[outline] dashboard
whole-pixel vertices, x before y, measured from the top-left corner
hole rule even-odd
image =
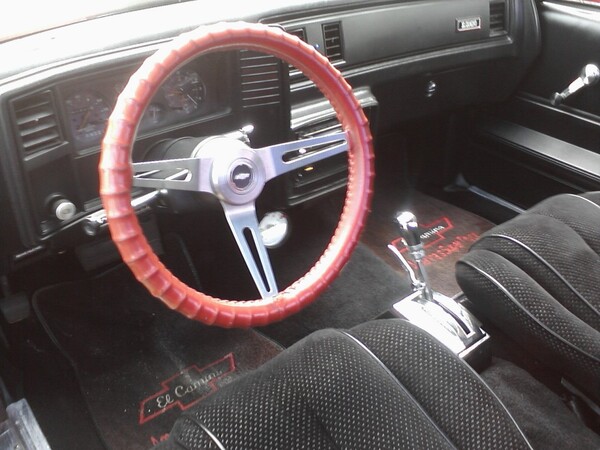
[[[0,44],[0,58],[11,62],[0,69],[0,191],[1,225],[0,272],[4,274],[38,257],[89,243],[98,238],[85,230],[84,222],[99,211],[97,168],[101,140],[116,99],[135,69],[163,42],[200,25],[225,20],[257,21],[282,27],[326,55],[352,85],[371,122],[375,136],[391,131],[400,121],[437,114],[442,111],[506,98],[512,93],[540,49],[540,32],[533,0],[301,1],[288,0],[280,2],[260,2],[242,7],[228,0],[207,12],[203,1],[192,1],[98,18]],[[206,54],[186,63],[169,76],[146,110],[139,127],[132,159],[140,162],[163,140],[230,133],[251,124],[255,130],[250,137],[253,147],[331,132],[339,127],[333,110],[301,72],[272,56],[242,50]],[[265,202],[277,209],[290,208],[345,186],[346,167],[344,157],[283,177],[266,194]]]

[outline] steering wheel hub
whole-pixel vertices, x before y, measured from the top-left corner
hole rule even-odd
[[[202,160],[204,164],[209,164],[211,181],[213,192],[220,200],[233,205],[241,205],[254,201],[262,192],[266,179],[265,171],[260,158],[256,151],[237,139],[225,137],[216,137],[207,141],[197,153]]]
[[[246,160],[239,160],[234,162],[233,168],[230,172],[230,184],[233,189],[241,193],[245,192],[252,188],[256,181],[255,174],[256,169],[252,166],[250,161]]]

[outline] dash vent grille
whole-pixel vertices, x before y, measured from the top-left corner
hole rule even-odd
[[[299,70],[292,65],[288,65],[289,75],[291,82],[298,82],[307,80],[307,77]],[[285,31],[297,37],[302,41],[307,42],[306,32],[306,28],[298,28],[294,29],[290,29]]]
[[[490,4],[490,34],[492,36],[506,33],[507,29],[506,16],[506,1],[496,1],[491,3]]]
[[[23,150],[26,155],[39,151],[55,147],[61,144],[63,141],[58,123],[55,104],[51,91],[44,91],[44,92],[16,100],[12,104],[18,132]]]
[[[301,40],[305,42],[306,42],[306,32],[305,28],[299,28],[295,29],[285,30],[288,31],[286,32],[293,35],[297,37]]]
[[[280,60],[274,56],[252,51],[241,50],[240,55],[241,85],[241,89],[242,107],[249,108],[279,103],[281,100],[282,79],[281,64]]]
[[[332,64],[335,63],[344,61],[341,31],[341,26],[340,22],[323,24],[322,27],[325,51],[325,54]]]

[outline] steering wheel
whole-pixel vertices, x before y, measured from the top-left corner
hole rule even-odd
[[[348,260],[357,242],[369,209],[374,175],[372,141],[367,120],[349,85],[323,55],[297,38],[276,27],[238,22],[210,25],[181,35],[149,57],[132,77],[120,95],[110,118],[103,142],[100,163],[100,195],[107,215],[110,234],[124,261],[149,292],[184,315],[207,324],[225,327],[248,327],[264,325],[281,320],[308,305],[332,282]],[[172,72],[202,53],[240,49],[252,50],[272,54],[295,66],[311,79],[331,103],[344,130],[332,135],[301,140],[254,149],[239,140],[223,136],[216,136],[195,151],[190,158],[131,164],[131,153],[137,129],[145,109],[160,86]],[[228,223],[262,298],[248,301],[232,301],[215,298],[192,289],[174,276],[160,261],[145,238],[131,203],[131,184],[138,186],[212,193],[220,200]],[[327,248],[315,264],[306,274],[282,291],[278,291],[269,258],[259,232],[254,202],[268,180],[344,151],[348,152],[348,181],[346,197],[338,225]],[[136,177],[133,183],[134,173],[173,173],[173,168],[180,176]],[[299,149],[304,155],[286,162],[282,156]],[[301,151],[315,147],[315,151]]]

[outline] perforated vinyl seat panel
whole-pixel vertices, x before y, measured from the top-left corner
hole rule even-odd
[[[472,369],[427,334],[405,321],[392,319],[370,322],[347,332],[332,330],[319,331],[299,342],[256,371],[227,386],[181,417],[174,427],[168,441],[160,445],[161,449],[340,449],[423,449],[448,448],[481,449],[530,448],[523,435],[501,403]]]
[[[517,217],[486,232],[457,265],[457,276],[460,286],[479,312],[540,359],[558,371],[594,400],[600,401],[600,191],[581,195],[566,194],[549,198]]]

